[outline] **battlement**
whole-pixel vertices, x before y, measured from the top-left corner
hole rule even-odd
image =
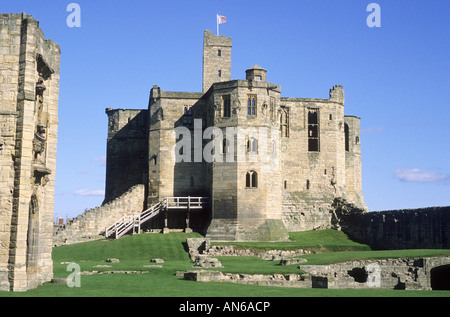
[[[330,90],[329,95],[329,99],[343,104],[343,105],[345,104],[345,100],[344,89],[342,85],[334,85]]]

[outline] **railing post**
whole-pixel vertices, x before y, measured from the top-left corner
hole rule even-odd
[[[169,233],[168,222],[168,215],[169,207],[168,205],[169,203],[167,199],[167,204],[165,205],[163,210],[164,214],[164,223],[163,234]]]
[[[192,229],[190,227],[190,211],[191,199],[189,195],[188,197],[187,209],[186,218],[186,225],[185,232],[188,233],[192,232]]]
[[[139,212],[138,219],[138,234],[140,234],[141,219],[141,215]]]

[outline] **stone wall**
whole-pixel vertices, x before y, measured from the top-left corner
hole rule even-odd
[[[124,215],[131,215],[140,213],[144,210],[145,190],[145,185],[136,185],[121,196],[101,206],[88,210],[78,217],[74,218],[72,222],[64,226],[55,228],[53,243],[56,246],[60,245],[71,244],[94,240],[104,238],[104,230],[118,220]]]
[[[45,37],[39,26],[39,22],[29,15],[23,14],[0,14],[0,193],[0,290],[22,291],[36,287],[43,282],[51,279],[53,272],[51,255],[57,135],[58,125],[58,106],[60,55],[60,46]]]
[[[362,213],[342,213],[338,210],[342,230],[347,234],[354,239],[370,245],[374,249],[426,249],[430,248],[443,249],[450,248],[450,207],[433,207],[429,208],[402,210],[397,210]]]
[[[227,81],[231,80],[231,57],[232,39],[225,36],[214,36],[211,31],[205,29],[204,35],[203,58],[203,90],[204,94],[215,82]]]
[[[327,265],[302,265],[298,268],[306,272],[302,274],[252,274],[226,273],[226,267],[220,271],[204,270],[194,270],[183,272],[184,279],[203,282],[229,282],[243,284],[252,284],[268,286],[308,288],[349,289],[392,289],[415,290],[431,290],[434,280],[439,277],[433,277],[433,270],[437,268],[447,268],[450,263],[450,257],[431,257],[429,258],[407,258],[376,260],[363,260]]]
[[[107,108],[106,113],[108,117],[107,159],[106,166],[106,176],[105,197],[104,204],[115,198],[119,197],[133,186],[139,184],[146,184],[148,172],[148,141],[147,137],[148,123],[148,110],[122,109],[113,109]]]

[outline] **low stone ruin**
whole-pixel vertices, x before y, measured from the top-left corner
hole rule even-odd
[[[209,270],[195,270],[184,272],[184,279],[198,281],[231,282],[245,284],[307,288],[352,289],[374,289],[432,290],[433,269],[442,268],[450,270],[450,256],[422,258],[405,258],[374,260],[359,260],[327,265],[300,265],[298,274],[235,274]],[[244,249],[237,249],[229,245],[211,246],[209,239],[188,239],[189,254],[195,262],[194,267],[205,268],[222,267],[219,261],[211,256],[256,256],[268,260],[280,260],[280,265],[289,265],[305,263],[307,259],[295,258],[295,256],[306,254],[303,250],[287,251],[273,251],[260,252]]]
[[[197,256],[202,255],[211,257],[224,256],[254,256],[259,257],[265,260],[270,260],[274,261],[314,253],[311,251],[301,249],[293,250],[269,250],[265,251],[245,249],[239,248],[232,245],[218,245],[212,246],[210,240],[206,238],[188,238],[187,241],[188,250],[191,260],[195,260]]]

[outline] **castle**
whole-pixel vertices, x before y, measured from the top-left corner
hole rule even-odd
[[[156,85],[151,89],[148,109],[106,109],[108,128],[105,203],[122,195],[135,185],[145,185],[145,206],[150,206],[168,197],[210,197],[210,208],[189,221],[191,227],[199,230],[206,229],[206,236],[215,240],[273,241],[287,239],[287,232],[330,227],[333,211],[332,203],[337,197],[363,210],[367,209],[362,195],[360,117],[344,115],[344,89],[339,84],[331,88],[328,99],[281,97],[281,86],[267,81],[267,71],[256,65],[246,70],[244,80],[231,80],[231,59],[232,39],[225,36],[216,36],[206,29],[204,33],[203,56],[203,92],[183,92],[165,91]],[[184,216],[173,212],[165,226],[181,228],[185,225]],[[147,226],[154,228],[164,226],[161,219],[155,218]]]

